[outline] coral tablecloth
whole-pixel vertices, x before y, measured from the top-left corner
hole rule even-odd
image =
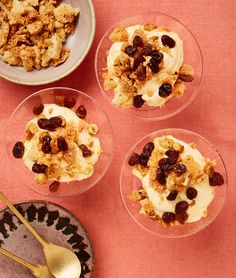
[[[235,180],[236,156],[235,126],[233,117],[236,102],[235,97],[236,79],[234,75],[236,55],[235,48],[235,30],[234,23],[236,7],[234,0],[193,0],[189,1],[179,0],[162,0],[156,1],[138,0],[134,1],[102,0],[94,0],[97,22],[96,36],[91,51],[79,69],[66,78],[51,85],[67,86],[79,89],[89,94],[100,102],[111,119],[113,124],[116,143],[115,156],[111,167],[104,178],[91,190],[79,196],[61,200],[57,199],[51,200],[59,203],[75,213],[87,229],[93,241],[96,257],[95,278],[149,278],[163,277],[200,278],[236,277],[236,228],[236,204],[235,200],[236,192]],[[227,201],[222,213],[209,227],[195,235],[184,239],[165,239],[154,236],[144,231],[130,219],[122,204],[119,193],[119,177],[122,163],[124,156],[134,142],[148,132],[167,127],[178,127],[193,130],[205,136],[218,147],[227,165],[229,177],[229,187]],[[145,123],[122,115],[103,100],[95,79],[95,75],[93,70],[95,50],[102,35],[110,25],[128,12],[133,13],[144,11],[154,10],[169,14],[177,18],[188,26],[196,37],[202,49],[204,61],[204,77],[198,96],[190,106],[178,115],[165,121]],[[3,136],[8,118],[18,103],[24,98],[38,89],[47,87],[29,87],[12,84],[0,79],[0,163],[1,183],[0,188],[13,201],[25,199],[40,199],[41,197],[20,184],[14,176],[6,161],[3,143]]]

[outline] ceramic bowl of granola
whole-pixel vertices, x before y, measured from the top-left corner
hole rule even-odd
[[[47,84],[60,79],[68,75],[79,66],[86,56],[92,44],[95,31],[95,17],[93,5],[91,0],[82,1],[80,0],[66,0],[60,1],[46,0],[26,0],[22,1],[16,0],[8,0],[2,2],[0,8],[0,28],[1,32],[0,41],[0,76],[15,83],[30,85],[38,85]]]
[[[176,114],[182,110],[193,100],[197,93],[202,79],[203,62],[200,48],[195,38],[191,32],[186,26],[176,19],[170,16],[154,12],[148,12],[123,19],[117,22],[105,33],[98,46],[95,59],[95,69],[98,83],[103,94],[107,100],[126,114],[140,118],[160,120],[168,118]]]
[[[206,139],[200,135],[191,131],[180,129],[165,129],[148,134],[134,145],[125,159],[122,169],[120,181],[120,190],[123,202],[128,213],[136,223],[147,231],[159,236],[173,238],[188,236],[198,232],[208,226],[218,215],[221,211],[225,201],[227,189],[227,172],[223,161],[217,149]]]
[[[35,191],[44,195],[59,197],[68,196],[82,193],[93,187],[104,175],[109,167],[113,156],[113,134],[111,125],[108,118],[97,102],[87,95],[79,91],[69,88],[58,87],[50,88],[39,91],[26,98],[15,110],[9,120],[6,130],[5,142],[8,160],[12,171],[18,176],[22,183],[28,186]]]

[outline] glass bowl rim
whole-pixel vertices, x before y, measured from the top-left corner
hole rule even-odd
[[[166,128],[164,129],[156,130],[149,133],[143,136],[131,146],[131,147],[128,154],[126,154],[122,164],[120,175],[119,184],[120,182],[120,197],[124,206],[126,211],[130,217],[136,224],[147,232],[155,236],[160,236],[158,237],[173,239],[182,238],[186,237],[191,236],[203,230],[213,223],[217,217],[221,214],[225,204],[227,197],[229,181],[228,178],[228,174],[227,170],[226,165],[220,153],[216,147],[205,137],[201,135],[194,131],[181,128]],[[126,200],[124,196],[123,195],[123,184],[122,182],[124,169],[132,151],[143,141],[147,138],[147,137],[152,136],[158,132],[167,132],[169,131],[182,132],[186,133],[185,132],[189,133],[194,136],[197,136],[211,147],[218,155],[222,163],[224,171],[225,176],[225,180],[224,184],[225,188],[225,194],[223,202],[221,207],[217,214],[215,214],[213,218],[203,227],[193,232],[175,236],[173,235],[165,235],[151,231],[135,219],[130,211],[127,206],[125,200]],[[159,225],[158,222],[157,225]]]
[[[85,93],[79,90],[73,88],[67,87],[57,86],[55,87],[48,87],[37,91],[23,99],[16,107],[11,114],[8,120],[8,122],[5,129],[4,142],[5,148],[5,152],[7,159],[9,165],[11,166],[11,156],[10,158],[8,154],[7,141],[7,137],[11,122],[19,108],[32,97],[48,91],[51,90],[67,90],[72,91],[87,98],[99,108],[104,115],[108,123],[110,129],[112,142],[112,146],[110,158],[109,162],[106,166],[102,174],[97,180],[90,184],[88,185],[91,185],[80,192],[78,192],[66,195],[51,195],[44,193],[40,192],[27,184],[28,183],[24,183],[24,187],[25,186],[34,192],[41,195],[42,196],[44,196],[52,198],[65,198],[79,195],[93,188],[96,184],[100,182],[101,180],[105,175],[109,169],[113,160],[114,156],[114,134],[113,127],[109,118],[106,113],[101,106],[98,101],[93,98]],[[79,182],[80,181],[75,181],[75,183]],[[17,176],[19,176],[18,173]]]
[[[145,12],[135,14],[135,13],[131,14],[126,17],[122,17],[112,24],[102,36],[97,46],[95,55],[94,60],[94,64],[96,79],[103,97],[109,102],[111,106],[127,116],[128,116],[147,121],[159,121],[167,119],[173,117],[181,112],[190,105],[197,95],[199,91],[202,82],[203,76],[203,57],[201,49],[199,44],[196,38],[190,29],[183,23],[179,20],[172,16],[161,12],[153,12],[143,11]],[[134,115],[130,113],[125,109],[118,107],[112,104],[103,87],[99,79],[98,70],[98,57],[102,43],[106,38],[110,31],[120,24],[122,21],[145,15],[158,15],[166,17],[172,20],[177,22],[181,25],[188,31],[196,45],[200,55],[200,75],[198,83],[194,91],[191,95],[188,101],[186,102],[176,110],[166,115],[158,117],[146,117],[142,115]],[[156,107],[153,109],[162,109],[157,107]]]

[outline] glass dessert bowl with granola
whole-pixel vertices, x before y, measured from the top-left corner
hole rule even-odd
[[[201,80],[202,66],[201,53],[197,43],[189,30],[178,21],[171,17],[162,14],[154,13],[145,14],[122,20],[109,29],[101,41],[97,51],[95,64],[97,75],[97,79],[102,91],[112,104],[119,108],[123,112],[137,117],[163,119],[175,114],[184,108],[192,99],[196,93]],[[188,52],[192,50],[192,56]]]
[[[7,150],[10,161],[17,173],[24,178],[25,183],[28,183],[32,189],[40,193],[61,196],[71,195],[83,192],[92,187],[105,173],[112,159],[113,147],[112,130],[109,122],[105,114],[93,99],[78,91],[66,88],[53,88],[38,92],[29,97],[20,104],[11,117],[7,130],[6,137]],[[15,135],[13,135],[16,125],[18,129]]]
[[[135,221],[144,228],[152,233],[168,237],[178,237],[192,234],[200,230],[209,224],[218,214],[223,207],[227,183],[227,177],[223,161],[217,152],[207,140],[191,131],[177,130],[165,130],[152,133],[138,143],[134,148],[125,161],[121,177],[121,192],[124,203],[128,211]]]

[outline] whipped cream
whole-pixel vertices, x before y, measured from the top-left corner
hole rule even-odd
[[[151,186],[149,180],[150,172],[143,177],[136,167],[131,172],[142,181],[142,185],[146,192],[156,214],[161,217],[164,212],[175,212],[175,206],[178,202],[183,201],[191,202],[186,195],[186,191],[179,192],[175,200],[174,201],[170,201],[166,199],[170,192],[168,189],[163,192],[159,192],[152,187]],[[188,215],[186,222],[194,222],[198,221],[203,217],[207,217],[207,208],[210,204],[214,198],[215,192],[214,187],[210,186],[209,181],[209,176],[205,173],[204,179],[200,182],[190,186],[197,190],[197,197],[193,200],[195,200],[195,204],[189,207],[187,211]],[[195,147],[194,149],[184,142],[175,138],[175,137],[168,135],[167,138],[171,139],[175,142],[180,144],[184,146],[184,150],[181,154],[181,158],[183,159],[190,154],[199,165],[202,171],[204,168],[206,163],[204,158],[200,152]],[[158,141],[159,137],[154,140],[155,148],[165,149],[161,147]],[[140,213],[144,213],[143,209],[141,209]]]
[[[52,162],[53,163],[60,167],[62,174],[56,179],[47,179],[50,180],[56,180],[62,182],[78,181],[85,179],[89,177],[93,174],[94,169],[93,165],[97,162],[101,151],[100,141],[98,137],[89,133],[88,128],[90,124],[85,121],[81,119],[76,115],[74,111],[68,108],[59,106],[55,104],[44,104],[44,109],[42,115],[48,119],[52,117],[60,116],[65,119],[66,125],[69,124],[73,127],[74,132],[76,133],[76,137],[75,141],[71,142],[68,151],[73,150],[73,155],[74,159],[72,163],[70,163],[65,159],[56,154],[51,154],[51,158],[47,159],[49,164],[45,163],[48,167]],[[25,165],[32,172],[32,167],[35,162],[40,161],[40,158],[45,155],[40,149],[39,145],[40,135],[44,132],[49,133],[52,138],[56,136],[61,129],[65,129],[65,127],[58,128],[54,131],[49,131],[39,128],[37,124],[38,118],[36,117],[28,122],[26,128],[32,126],[36,126],[36,132],[33,137],[29,140],[24,140],[24,145],[25,149],[23,158],[22,158]],[[82,144],[88,146],[92,153],[91,156],[83,157],[82,150],[78,147]]]
[[[172,38],[175,42],[175,48],[169,48],[167,52],[163,51],[160,52],[164,55],[163,60],[163,66],[158,73],[154,74],[151,79],[146,81],[141,88],[137,88],[137,94],[142,96],[148,106],[160,107],[164,105],[166,101],[170,99],[173,95],[171,94],[168,98],[163,98],[159,96],[159,89],[163,83],[167,82],[173,86],[178,78],[178,74],[179,70],[183,63],[183,43],[178,34],[173,32],[168,31],[164,31],[163,28],[157,28],[151,31],[144,30],[143,25],[134,25],[126,28],[128,35],[128,42],[132,44],[132,39],[134,34],[136,30],[142,30],[145,34],[147,40],[154,36],[158,36],[158,42],[161,48],[164,47],[162,43],[161,38],[163,35],[167,35]],[[116,59],[122,52],[122,46],[123,42],[114,42],[111,47],[108,54],[107,59],[108,74],[112,74],[114,70],[113,66]],[[117,105],[123,105],[124,97],[121,92],[121,86],[119,86],[119,80],[116,76],[114,79],[118,85],[114,90],[115,97],[114,95],[113,103]],[[126,106],[132,106],[132,102],[128,102]]]

